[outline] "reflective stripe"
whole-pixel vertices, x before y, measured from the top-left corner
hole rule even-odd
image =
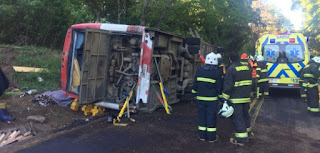
[[[256,68],[257,71],[260,71],[262,69],[260,68]]]
[[[216,80],[208,78],[201,77],[197,77],[197,81],[207,82],[211,83],[215,83],[216,81]]]
[[[262,72],[268,72],[268,70],[267,69],[263,69],[263,70],[260,71]]]
[[[251,127],[249,127],[248,129],[247,127],[247,132],[250,132],[251,131]]]
[[[312,77],[313,79],[314,75],[313,74],[309,74],[308,73],[304,74],[304,77]]]
[[[224,93],[222,93],[222,97],[227,100],[230,98],[230,95],[228,95]]]
[[[198,126],[198,130],[202,131],[206,131],[206,127],[200,126]]]
[[[303,88],[304,87],[307,87],[308,83],[302,83]]]
[[[310,107],[307,107],[308,110],[310,110]]]
[[[320,112],[320,109],[318,108],[310,108],[309,111],[314,112]]]
[[[252,80],[245,80],[241,81],[235,82],[234,87],[236,87],[248,85],[252,85]]]
[[[192,89],[192,93],[196,93],[198,92]]]
[[[218,95],[219,98],[223,98],[223,96],[222,95]]]
[[[308,88],[312,88],[318,86],[317,82],[316,84],[308,84],[307,86]]]
[[[264,95],[268,96],[269,94],[269,92],[264,92]]]
[[[249,65],[249,63],[247,62],[239,62],[244,65]]]
[[[248,133],[246,132],[244,133],[235,133],[235,137],[242,138],[247,138],[248,137]]]
[[[216,132],[216,128],[209,128],[208,126],[207,131],[210,132]]]
[[[197,98],[196,96],[197,100],[210,101],[214,101],[219,99],[216,97],[209,97],[197,96]]]
[[[256,74],[256,77],[260,77],[260,75]]]
[[[263,78],[265,79],[260,79],[259,78],[258,83],[262,82],[266,82],[270,80],[267,78]]]
[[[233,98],[229,100],[233,103],[249,103],[250,102],[250,98]]]

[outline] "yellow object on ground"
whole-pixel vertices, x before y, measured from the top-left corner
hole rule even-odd
[[[92,116],[95,116],[99,114],[103,114],[105,112],[105,108],[95,105],[93,109],[91,110]]]
[[[170,109],[169,111],[167,100],[163,90],[163,86],[161,82],[159,83],[162,96],[165,106],[166,113],[169,114],[170,114]]]
[[[91,114],[91,110],[92,110],[94,106],[92,105],[85,105],[81,107],[81,109],[84,113],[85,116],[87,116]]]
[[[39,72],[44,71],[48,72],[48,69],[42,68],[27,67],[17,66],[13,66],[13,68],[15,71],[16,72]]]
[[[71,110],[76,111],[80,110],[79,109],[78,104],[78,99],[74,99],[74,100],[71,105]]]
[[[84,113],[85,116],[91,115],[94,116],[99,114],[103,114],[105,112],[105,108],[95,105],[89,104],[91,105],[85,105],[81,107],[81,109]]]
[[[0,109],[5,109],[5,103],[0,103]]]
[[[125,109],[127,109],[128,117],[132,122],[134,122],[136,121],[132,118],[130,118],[129,103],[130,100],[133,94],[134,89],[136,84],[132,87],[132,88],[129,94],[129,98],[128,96],[121,110],[120,111],[120,112],[117,117],[117,119],[113,119],[113,124],[116,126],[126,126],[129,124],[123,123],[116,123],[122,121],[119,119],[123,116]]]
[[[72,83],[71,90],[77,92],[79,91],[74,87],[76,87],[80,86],[80,69],[79,64],[76,58],[74,58],[73,68],[72,77]]]

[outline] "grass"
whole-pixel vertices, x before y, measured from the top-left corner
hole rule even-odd
[[[60,81],[61,59],[61,51],[46,48],[42,47],[30,46],[18,46],[20,47],[13,46],[9,46],[5,45],[5,47],[13,47],[18,51],[18,55],[16,57],[15,65],[18,66],[34,67],[41,68],[45,68],[49,70],[49,72],[29,73],[17,72],[13,72],[13,76],[18,82],[19,88],[27,87],[29,89],[36,89],[40,92],[58,90],[59,88]],[[44,80],[41,82],[37,81],[39,76]],[[4,47],[4,45],[0,45],[0,47]]]

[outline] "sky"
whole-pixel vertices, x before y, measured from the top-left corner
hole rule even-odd
[[[263,0],[264,3],[270,6],[274,6],[274,7],[279,9],[281,13],[291,21],[294,26],[295,30],[302,30],[303,28],[304,14],[302,10],[303,9],[297,10],[292,11],[291,9],[292,1],[290,0]]]

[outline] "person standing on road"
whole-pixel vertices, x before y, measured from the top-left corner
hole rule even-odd
[[[268,82],[269,80],[268,75],[268,71],[267,66],[264,62],[264,57],[262,55],[258,55],[257,57],[258,65],[256,71],[257,69],[257,75],[256,75],[258,79],[257,96],[257,98],[267,96],[269,95],[269,87]]]
[[[218,97],[221,93],[221,74],[218,68],[218,55],[212,52],[206,56],[205,65],[202,66],[197,70],[193,84],[192,94],[193,93],[196,95],[198,112],[198,123],[199,137],[201,141],[205,141],[205,139],[212,143],[218,141],[218,137],[216,135],[216,122],[218,106]]]
[[[219,53],[216,55],[218,56],[218,60],[219,70],[221,74],[221,87],[220,91],[222,91],[224,81],[224,77],[226,72],[225,73],[226,69],[225,71],[225,65],[223,64],[223,60],[221,54]],[[220,101],[222,97],[222,94],[220,94],[219,97]]]
[[[308,111],[312,113],[316,113],[320,112],[319,105],[319,89],[318,89],[320,73],[319,69],[320,61],[320,57],[316,56],[310,60],[308,65],[304,68],[304,72],[303,77],[305,82],[306,80],[307,94],[307,100],[308,108],[307,106]]]
[[[235,138],[230,138],[230,142],[233,144],[243,146],[250,141],[248,138],[254,137],[252,131],[251,133],[249,112],[250,94],[252,87],[252,83],[251,70],[248,65],[242,65],[240,62],[239,55],[235,52],[231,52],[229,55],[229,59],[231,64],[227,70],[224,83],[224,87],[222,95],[223,95],[223,100],[228,102],[228,105],[232,105],[234,109],[234,113],[231,117],[232,122],[236,132],[235,134]]]
[[[253,98],[254,96],[254,92],[256,91],[257,85],[257,79],[256,81],[257,77],[256,79],[257,73],[257,69],[256,71],[257,67],[257,63],[253,56],[251,55],[250,54],[249,59],[248,61],[252,71],[252,80],[253,84],[252,88],[252,92],[251,94]]]

